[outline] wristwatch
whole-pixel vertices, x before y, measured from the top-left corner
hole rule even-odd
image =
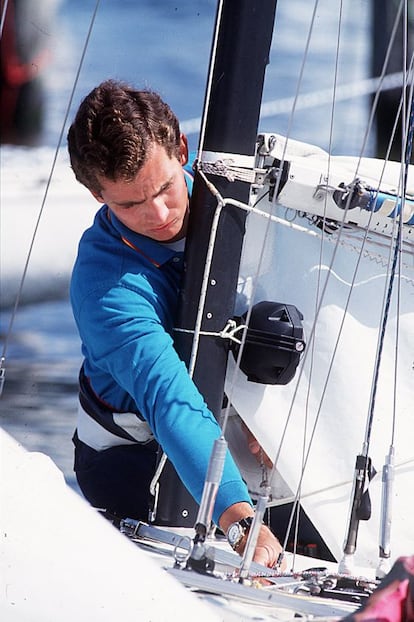
[[[227,539],[231,547],[236,551],[244,537],[248,532],[251,526],[253,521],[253,517],[246,517],[236,522],[232,523],[229,527],[227,531]]]

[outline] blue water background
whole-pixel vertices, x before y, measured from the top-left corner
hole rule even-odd
[[[69,112],[69,123],[83,96],[100,81],[109,77],[125,80],[139,86],[157,90],[170,104],[186,127],[193,128],[189,135],[191,149],[197,146],[197,120],[201,117],[216,7],[215,0],[102,0]],[[4,393],[0,403],[3,427],[28,449],[46,452],[62,470],[69,484],[73,486],[71,437],[75,425],[77,396],[76,383],[80,359],[80,346],[68,302],[64,299],[19,308],[7,352]],[[52,53],[52,60],[44,77],[46,98],[46,121],[41,143],[55,147],[60,135],[66,136],[67,125],[61,130],[96,0],[62,0],[58,5],[56,19],[52,29],[44,33]],[[268,102],[294,96],[313,7],[311,0],[279,0],[270,63],[267,70],[263,101]],[[335,64],[334,55],[337,37],[336,17],[340,2],[324,0],[316,13],[316,29],[305,68],[301,94],[332,87]],[[369,57],[369,0],[350,0],[345,3],[342,29],[343,41],[338,69],[339,84],[355,82],[368,75]],[[321,105],[301,111],[291,125],[288,113],[261,119],[260,130],[286,134],[289,128],[293,137],[328,149],[330,142],[330,107]],[[337,104],[332,143],[333,153],[358,154],[363,140],[368,111],[367,97]],[[1,312],[2,333],[6,333],[10,312]]]

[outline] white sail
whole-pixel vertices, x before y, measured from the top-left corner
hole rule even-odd
[[[229,385],[233,377],[234,359],[230,358],[227,388],[236,409],[260,441],[269,456],[278,456],[277,470],[295,494],[301,482],[301,502],[335,556],[340,560],[347,524],[356,456],[361,452],[366,426],[381,317],[389,276],[387,268],[390,238],[385,242],[381,236],[372,238],[362,247],[362,233],[348,231],[337,247],[334,239],[282,204],[277,207],[277,214],[286,224],[272,223],[252,213],[249,218],[240,277],[239,300],[240,312],[247,302],[265,300],[294,304],[304,314],[304,325],[308,339],[306,356],[295,377],[288,385],[265,386],[251,382],[239,371],[234,389]],[[356,559],[361,565],[373,567],[377,565],[381,490],[381,470],[392,438],[394,386],[394,360],[397,356],[398,379],[396,387],[395,472],[391,552],[393,558],[414,551],[411,492],[414,479],[414,455],[412,431],[413,398],[414,306],[414,268],[412,249],[403,255],[400,284],[395,283],[378,382],[371,443],[369,453],[378,472],[370,487],[373,510],[371,519],[360,524]],[[373,179],[381,174],[382,162],[365,160],[364,167]],[[266,251],[256,280],[258,249],[262,247],[266,235]],[[399,167],[389,167],[388,183],[398,184]],[[302,481],[301,476],[304,457],[308,452],[313,426],[316,427]],[[327,164],[326,154],[320,152],[319,169],[323,175]],[[356,159],[345,159],[345,171],[355,165]],[[298,209],[305,211],[310,208],[305,199]],[[395,342],[398,318],[399,336],[397,354]],[[396,293],[400,287],[399,307],[397,316]],[[315,316],[320,305],[317,321],[314,329]]]

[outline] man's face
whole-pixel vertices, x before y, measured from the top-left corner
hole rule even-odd
[[[94,194],[95,198],[107,204],[110,209],[123,224],[133,231],[151,238],[160,242],[170,242],[185,237],[188,217],[188,192],[182,167],[187,162],[188,156],[187,141],[182,135],[180,150],[180,161],[175,157],[170,158],[164,148],[157,144],[154,144],[144,165],[132,181],[112,181],[105,178],[100,178],[101,190],[100,194]]]

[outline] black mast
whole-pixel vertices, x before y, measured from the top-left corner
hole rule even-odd
[[[373,77],[378,77],[382,74],[383,66],[387,53],[387,48],[398,12],[398,3],[387,0],[371,0],[372,31],[371,36],[372,40],[371,73]],[[394,123],[397,116],[402,94],[402,85],[382,92],[379,96],[375,118],[376,126],[376,157],[385,159],[393,131]],[[403,70],[408,70],[408,66],[404,68],[404,19],[402,10],[398,23],[396,35],[391,47],[386,70],[386,74],[396,73]],[[391,160],[399,161],[403,158],[402,147],[402,125],[400,116],[389,156]],[[407,62],[408,65],[414,49],[414,16],[409,16],[407,23]]]
[[[204,140],[199,150],[213,152],[254,156],[266,65],[268,64],[277,0],[225,0],[218,3],[216,22],[216,46],[213,42],[210,64],[210,86],[207,90],[203,118],[205,122]],[[218,202],[208,189],[200,174],[196,173],[190,211],[190,220],[185,253],[185,272],[177,327],[191,332],[176,332],[176,348],[182,359],[189,364],[201,289],[212,222]],[[245,229],[246,212],[234,206],[226,206],[221,213],[208,284],[201,331],[217,333],[225,327],[229,318],[233,318],[240,259]],[[201,336],[193,376],[194,381],[217,419],[222,408],[228,351],[228,345],[223,339],[212,336]],[[157,522],[178,526],[194,526],[197,508],[170,466],[161,477]],[[206,175],[222,196],[248,203],[250,184],[244,181],[229,181],[224,176]]]

